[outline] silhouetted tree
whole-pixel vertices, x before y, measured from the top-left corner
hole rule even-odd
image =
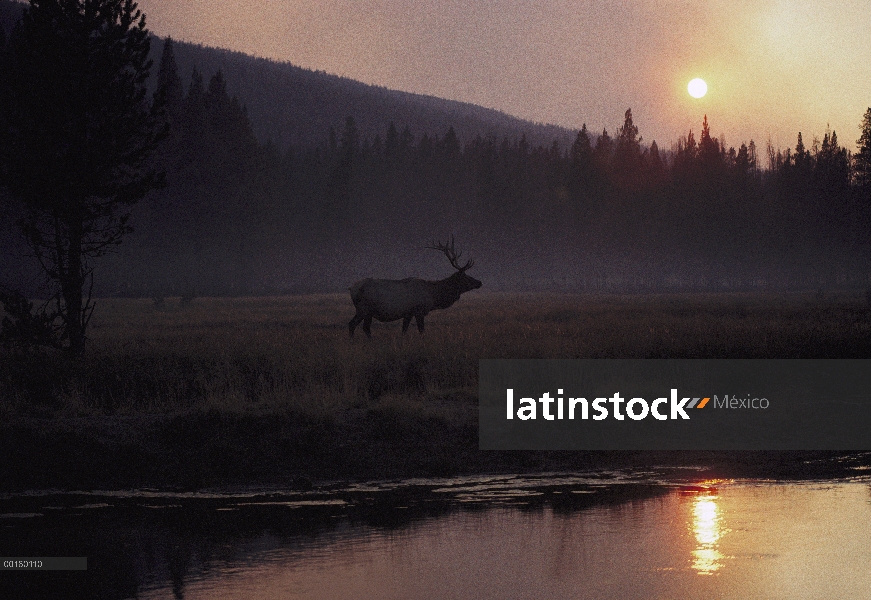
[[[857,147],[857,153],[853,156],[855,182],[860,188],[864,190],[866,199],[871,199],[871,107],[869,107],[864,115],[861,126],[861,134],[856,143]]]
[[[804,145],[801,132],[799,132],[793,160],[794,165],[797,171],[802,174],[809,173],[812,167],[810,154],[806,149]]]
[[[157,111],[164,111],[169,122],[177,126],[182,110],[182,105],[184,94],[181,80],[178,73],[178,68],[174,57],[173,42],[171,38],[167,38],[164,43],[157,78],[157,86],[153,98],[152,110]]]
[[[158,142],[159,127],[146,102],[146,84],[151,65],[145,18],[133,0],[32,0],[9,41],[7,51],[10,68],[4,73],[10,93],[5,95],[3,110],[8,116],[9,127],[3,129],[1,146],[8,169],[7,185],[14,195],[22,200],[28,211],[22,225],[31,245],[45,272],[58,289],[56,299],[68,348],[74,355],[83,351],[86,329],[94,306],[84,287],[93,281],[90,260],[107,252],[129,232],[129,207],[159,184],[160,177],[148,165],[148,158]]]
[[[751,139],[748,148],[748,161],[750,172],[756,175],[759,169],[758,162],[756,146],[754,140]]]
[[[674,170],[677,176],[687,176],[693,169],[698,153],[698,146],[692,128],[688,133],[686,138],[679,138],[674,161]]]
[[[645,155],[645,165],[649,180],[654,185],[662,181],[666,172],[666,165],[660,153],[659,148],[655,140],[654,140]]]
[[[591,170],[593,165],[593,150],[587,128],[584,123],[570,149],[570,159],[573,171],[579,174]]]
[[[639,169],[640,165],[641,153],[640,143],[642,139],[638,134],[638,128],[633,122],[631,108],[626,110],[623,126],[618,131],[616,139],[615,155],[614,159],[616,168],[620,170],[623,174],[625,179],[631,178]]]
[[[698,146],[698,159],[709,172],[721,164],[721,150],[719,142],[711,136],[706,114],[703,120],[703,124]]]
[[[614,144],[613,140],[608,133],[606,128],[603,128],[602,134],[597,138],[594,150],[594,161],[595,175],[600,187],[609,184],[611,180],[611,169],[614,150]]]
[[[837,135],[833,130],[830,136],[827,130],[820,149],[815,158],[814,175],[818,188],[826,195],[836,194],[845,190],[849,187],[851,177],[850,160],[847,149],[839,146]]]
[[[392,120],[389,124],[385,140],[385,154],[389,163],[395,162],[399,149],[399,133],[393,121]]]
[[[330,204],[327,208],[326,219],[334,224],[345,217],[349,211],[354,177],[360,151],[360,136],[355,122],[352,116],[348,116],[334,152],[336,156],[335,165],[330,176],[328,195]]]
[[[399,148],[400,154],[405,155],[410,149],[414,143],[414,137],[410,130],[409,126],[406,125],[401,133],[399,141]]]
[[[749,150],[747,145],[742,143],[736,155],[734,167],[740,178],[746,177],[750,170],[750,163]]]

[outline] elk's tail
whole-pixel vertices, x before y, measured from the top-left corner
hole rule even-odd
[[[355,306],[359,303],[362,298],[364,284],[369,280],[361,280],[356,283],[349,288],[350,293],[352,301]]]

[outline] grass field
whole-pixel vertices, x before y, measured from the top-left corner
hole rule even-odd
[[[41,357],[39,385],[17,387],[7,378],[6,400],[53,400],[57,408],[82,412],[159,413],[212,408],[231,411],[259,411],[292,410],[316,414],[368,404],[383,397],[401,395],[406,400],[477,394],[477,360],[483,358],[871,358],[871,313],[862,294],[727,295],[598,296],[471,293],[450,309],[430,314],[423,337],[413,329],[402,336],[399,323],[375,324],[371,341],[360,332],[350,341],[346,326],[354,310],[346,295],[245,298],[201,298],[186,306],[172,298],[160,307],[147,300],[101,299],[90,329],[88,352],[74,371],[63,357]]]
[[[871,314],[864,293],[604,296],[594,295],[494,294],[474,292],[466,295],[452,308],[430,314],[424,336],[412,330],[403,336],[399,323],[373,325],[372,339],[348,337],[347,324],[354,311],[347,295],[246,298],[200,298],[187,305],[173,298],[156,307],[150,300],[106,299],[98,301],[85,356],[74,363],[64,355],[5,356],[0,369],[0,414],[6,426],[6,450],[35,445],[56,450],[84,444],[83,455],[127,452],[132,455],[172,457],[163,469],[168,478],[173,470],[220,473],[221,461],[211,464],[209,456],[219,456],[242,476],[253,467],[269,478],[270,464],[281,460],[286,475],[315,471],[380,473],[415,472],[421,459],[432,472],[452,472],[473,459],[473,469],[487,468],[480,457],[470,459],[477,446],[477,367],[479,358],[871,358]],[[258,458],[232,458],[237,447],[249,448]]]

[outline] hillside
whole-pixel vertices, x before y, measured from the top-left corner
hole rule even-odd
[[[189,84],[194,67],[207,79],[219,69],[223,70],[229,93],[236,96],[247,109],[255,135],[263,143],[270,139],[281,149],[290,145],[307,147],[323,143],[331,126],[339,130],[347,116],[353,116],[362,136],[372,138],[377,135],[383,136],[392,120],[400,130],[407,126],[414,135],[442,136],[452,126],[461,141],[471,141],[478,135],[497,139],[526,137],[534,145],[550,145],[556,138],[565,149],[572,140],[572,132],[564,128],[527,122],[498,111],[466,103],[397,91],[361,83],[354,80],[232,51],[176,41],[175,51],[181,77],[186,88]],[[10,0],[0,0],[0,23],[8,35],[24,4]],[[155,37],[151,45],[154,64],[152,83],[155,78],[164,39]]]
[[[364,84],[353,80],[231,51],[177,42],[175,49],[182,81],[188,83],[194,66],[207,77],[219,69],[223,70],[230,93],[236,95],[247,108],[255,134],[262,143],[269,139],[282,148],[288,145],[309,146],[323,142],[330,127],[339,129],[348,115],[353,116],[363,137],[383,136],[392,120],[400,130],[406,126],[417,136],[424,134],[441,136],[452,126],[462,141],[470,141],[476,137],[519,138],[524,134],[534,145],[550,145],[556,138],[565,149],[574,135],[568,129],[531,123],[494,110],[466,103],[397,91]],[[152,46],[156,65],[162,46],[162,40],[155,40]]]

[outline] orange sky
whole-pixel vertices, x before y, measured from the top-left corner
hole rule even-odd
[[[871,8],[866,0],[816,1],[743,0],[706,2],[682,0],[491,0],[333,0],[327,3],[284,0],[233,2],[222,0],[138,0],[154,33],[285,61],[387,87],[476,103],[528,119],[577,128],[585,121],[593,131],[620,126],[625,108],[631,107],[643,138],[667,147],[691,127],[698,133],[705,112],[715,135],[725,134],[728,146],[754,139],[762,151],[769,136],[775,146],[793,146],[800,130],[808,146],[815,135],[821,139],[829,123],[843,144],[853,149],[862,117],[871,102]],[[685,85],[694,77],[704,77],[710,89],[701,101],[688,96]]]

